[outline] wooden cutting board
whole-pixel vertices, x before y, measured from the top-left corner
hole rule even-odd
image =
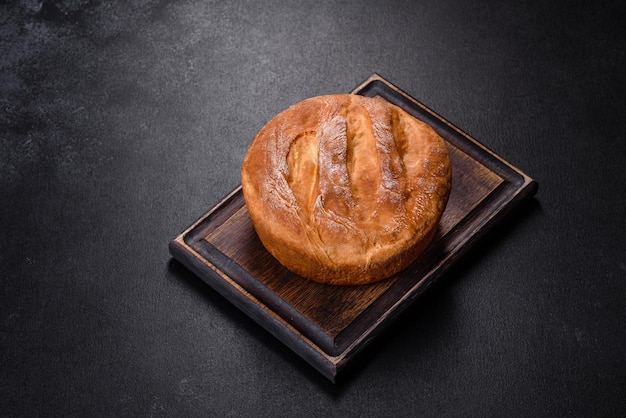
[[[440,222],[436,237],[426,252],[403,272],[378,283],[353,287],[324,285],[304,279],[286,270],[264,249],[253,228],[245,206],[241,188],[237,188],[170,243],[169,248],[173,256],[236,306],[256,321],[334,383],[338,374],[403,311],[431,285],[443,277],[443,273],[489,230],[523,200],[533,195],[538,188],[535,181],[441,117],[375,73],[351,93],[370,97],[379,96],[402,108],[415,117],[431,125],[446,140],[452,163],[452,189],[448,204]]]

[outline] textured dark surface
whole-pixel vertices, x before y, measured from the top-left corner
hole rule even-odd
[[[625,36],[621,28],[626,18],[623,2],[500,2],[496,1],[380,2],[264,2],[146,1],[118,2],[21,0],[0,2],[0,410],[7,415],[265,416],[498,415],[623,415],[626,410],[623,381],[626,374],[626,239]],[[488,238],[435,289],[428,292],[365,356],[358,368],[335,387],[168,256],[167,243],[239,183],[239,166],[252,136],[269,118],[294,102],[314,95],[349,91],[375,70],[539,181],[537,197]]]

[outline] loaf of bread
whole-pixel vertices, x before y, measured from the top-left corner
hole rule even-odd
[[[347,94],[338,94],[311,98],[295,104],[269,121],[256,135],[244,159],[241,170],[243,194],[252,223],[263,245],[283,266],[299,275],[318,282],[341,285],[354,285],[374,282],[388,277],[404,269],[420,255],[432,240],[448,199],[451,185],[451,166],[446,146],[442,138],[429,126],[383,99]]]

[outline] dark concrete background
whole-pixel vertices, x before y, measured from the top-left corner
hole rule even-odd
[[[0,416],[113,416],[617,416],[626,413],[624,382],[626,375],[626,254],[625,35],[626,10],[622,2],[457,1],[411,2],[114,1],[0,1]],[[537,196],[500,227],[452,271],[442,285],[426,294],[363,358],[358,368],[335,387],[170,257],[166,244],[239,184],[239,165],[255,132],[276,113],[295,102],[314,95],[349,91],[376,71],[534,177],[541,184]]]

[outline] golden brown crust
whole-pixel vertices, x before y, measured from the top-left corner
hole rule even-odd
[[[242,187],[248,211],[261,242],[281,264],[302,276],[323,283],[351,285],[369,283],[388,277],[407,267],[427,246],[434,235],[450,193],[451,171],[448,153],[444,142],[431,127],[417,120],[401,109],[383,100],[345,94],[314,97],[298,103],[277,115],[260,130],[253,141],[242,165]]]

